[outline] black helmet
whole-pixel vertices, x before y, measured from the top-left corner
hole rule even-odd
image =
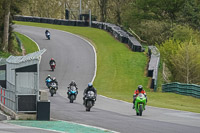
[[[139,92],[141,92],[143,88],[142,84],[141,86],[140,84],[138,87]]]
[[[75,81],[73,80],[72,79],[71,84],[75,84]]]

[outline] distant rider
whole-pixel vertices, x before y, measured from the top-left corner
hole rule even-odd
[[[144,89],[143,91],[143,86],[141,85],[139,85],[137,90],[135,90],[133,97],[133,110],[135,108],[135,104],[136,98],[140,92],[141,93],[144,94],[144,95],[146,98],[147,99],[146,93]]]
[[[46,37],[49,33],[50,35],[50,33],[47,29],[45,32]]]
[[[54,59],[55,58],[51,58],[49,62],[50,66],[52,66],[50,65],[54,63],[56,66],[56,63]]]
[[[46,78],[47,81],[49,78],[52,80],[51,76],[49,74]]]
[[[77,95],[78,93],[78,89],[77,85],[74,80],[72,80],[69,85],[67,94],[68,94],[69,97],[69,91],[70,93],[71,86],[75,86],[76,87]]]
[[[77,85],[74,80],[72,80],[69,85],[69,87],[74,86],[78,89]]]
[[[95,97],[97,96],[97,92],[95,88],[94,88],[92,83],[88,83],[88,87],[84,90],[83,97],[84,95],[83,100],[83,105],[85,105],[85,98],[88,92],[89,91],[93,91],[95,95]],[[96,100],[97,99],[95,99],[95,100]]]
[[[50,83],[50,84],[55,83],[56,83],[57,88],[58,90],[58,83],[55,77],[53,77],[51,82]]]

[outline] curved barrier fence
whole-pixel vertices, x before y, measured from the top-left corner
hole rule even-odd
[[[151,86],[150,87],[154,89],[155,92],[157,88],[157,79],[159,66],[160,60],[160,53],[156,47],[154,46],[149,46],[148,49],[148,55],[150,59],[149,61],[148,68],[148,75],[146,76],[151,77],[152,77],[151,84]]]
[[[170,83],[164,84],[162,86],[162,91],[165,92],[171,92],[183,95],[192,96],[198,98],[200,98],[200,87],[199,85],[191,84],[186,84],[175,82],[174,83]]]

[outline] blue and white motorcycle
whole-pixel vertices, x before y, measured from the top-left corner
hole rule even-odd
[[[68,87],[68,92],[67,92],[69,100],[70,100],[70,103],[73,103],[74,99],[75,101],[78,93],[76,86],[75,88],[75,86],[72,86]]]
[[[47,32],[46,35],[47,39],[50,40],[50,32]]]
[[[49,77],[46,81],[46,85],[49,89],[50,87],[50,82],[53,80],[50,78]]]

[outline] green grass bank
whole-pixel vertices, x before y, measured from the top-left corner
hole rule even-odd
[[[21,42],[25,50],[26,55],[27,54],[38,51],[38,48],[34,41],[33,41],[26,36],[17,32],[14,33],[17,35]]]
[[[200,103],[200,99],[195,98],[171,93],[153,92],[148,88],[148,79],[145,75],[146,68],[147,62],[147,57],[146,53],[132,52],[125,44],[121,43],[115,39],[107,32],[99,29],[87,27],[77,27],[57,25],[38,23],[25,22],[21,22],[15,21],[16,24],[32,26],[62,30],[76,34],[88,39],[95,46],[97,53],[97,74],[93,85],[97,88],[98,94],[117,99],[123,100],[128,102],[132,102],[132,96],[134,91],[140,83],[142,84],[147,92],[148,98],[148,105],[152,106],[182,110],[200,113]]]

